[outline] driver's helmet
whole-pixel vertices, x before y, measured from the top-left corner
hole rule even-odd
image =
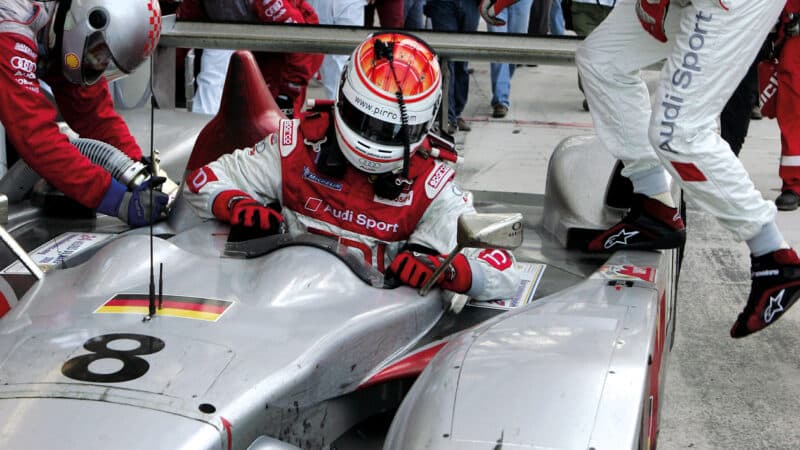
[[[58,23],[55,25],[56,41],[60,38],[60,56],[64,76],[72,83],[84,85],[94,85],[111,63],[124,73],[130,73],[140,65],[154,50],[158,42],[161,30],[161,12],[158,0],[61,0],[55,15],[56,23],[63,14],[63,30]]]
[[[398,32],[383,32],[370,35],[353,53],[343,70],[336,98],[335,119],[336,134],[341,151],[351,164],[362,171],[373,174],[395,172],[403,167],[405,146],[402,130],[407,129],[410,154],[421,144],[435,118],[441,99],[441,71],[435,52],[423,41],[411,35]],[[408,125],[403,127],[404,111]]]

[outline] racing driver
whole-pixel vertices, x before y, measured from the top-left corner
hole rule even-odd
[[[454,249],[458,215],[474,212],[471,193],[461,191],[454,181],[455,171],[435,156],[440,149],[433,147],[427,133],[435,117],[441,98],[441,74],[436,54],[424,42],[408,34],[387,32],[370,35],[354,52],[343,70],[335,102],[312,108],[296,120],[281,120],[278,131],[250,148],[238,150],[192,172],[187,179],[187,198],[201,216],[271,230],[285,222],[290,234],[309,232],[336,237],[379,271],[392,273],[401,281],[413,287],[421,287],[450,250]],[[512,253],[498,249],[471,249],[458,255],[437,281],[440,287],[479,299],[511,298],[516,292],[519,276]],[[281,213],[266,204],[279,203]]]
[[[105,214],[119,217],[132,226],[142,226],[160,217],[169,197],[154,189],[151,201],[149,180],[130,192],[103,168],[94,164],[78,150],[58,128],[56,107],[48,100],[39,83],[40,77],[51,87],[59,110],[71,128],[83,137],[102,141],[116,147],[135,160],[141,160],[142,152],[122,119],[114,110],[104,71],[111,64],[125,73],[131,72],[147,58],[157,44],[161,27],[160,7],[157,0],[64,0],[52,1],[4,0],[0,9],[0,121],[5,127],[8,140],[23,160],[50,184],[81,204]]]
[[[669,192],[669,174],[687,194],[687,198],[710,213],[738,239],[746,241],[751,253],[752,287],[746,306],[729,331],[732,337],[739,338],[768,327],[800,298],[800,258],[787,244],[775,223],[776,207],[757,191],[740,161],[716,131],[716,118],[744,75],[785,4],[782,0],[620,0],[609,16],[578,48],[576,58],[598,137],[607,149],[625,164],[623,174],[632,181],[635,193],[631,210],[623,220],[590,242],[588,250],[605,251],[626,248],[654,249],[679,247],[685,240],[684,224]],[[647,87],[639,75],[639,69],[666,59],[652,109]],[[489,20],[514,0],[481,0],[481,12]]]

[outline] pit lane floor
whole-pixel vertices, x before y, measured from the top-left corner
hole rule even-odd
[[[687,225],[689,237],[679,285],[677,336],[668,367],[658,444],[661,449],[721,449],[796,448],[800,443],[800,309],[791,310],[778,322],[764,331],[740,340],[729,338],[729,328],[744,305],[749,289],[749,254],[745,244],[737,242],[710,216],[689,204]],[[591,115],[581,109],[582,95],[577,88],[575,68],[547,66],[518,68],[512,81],[510,113],[505,119],[491,119],[489,63],[474,63],[468,104],[463,116],[473,128],[469,133],[459,132],[456,137],[466,159],[459,176],[463,185],[469,189],[520,192],[544,192],[547,161],[555,145],[566,136],[592,132]],[[780,194],[779,164],[780,138],[776,121],[767,119],[751,123],[749,136],[740,156],[757,187],[770,201]],[[778,213],[778,224],[790,245],[800,249],[800,215],[799,211]],[[644,75],[651,87],[658,74],[649,71]],[[520,170],[529,175],[520,178]]]

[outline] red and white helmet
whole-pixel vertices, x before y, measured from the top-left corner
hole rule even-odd
[[[335,122],[337,139],[342,152],[349,162],[358,169],[371,174],[378,174],[397,171],[403,167],[405,146],[402,130],[407,130],[410,155],[421,144],[436,116],[441,98],[441,71],[435,52],[425,43],[416,37],[400,32],[374,33],[356,48],[342,72],[339,90],[336,97]],[[403,124],[404,114],[407,124]]]
[[[157,45],[161,30],[161,12],[158,0],[60,0],[55,17],[54,33],[64,76],[72,83],[84,85],[94,84],[103,74],[111,62],[122,72],[129,73],[135,69],[150,55]]]

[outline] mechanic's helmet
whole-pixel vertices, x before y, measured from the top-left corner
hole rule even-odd
[[[402,134],[405,127],[408,137],[409,157],[422,142],[434,120],[441,100],[441,72],[435,52],[423,41],[411,35],[398,32],[384,32],[372,34],[357,47],[342,72],[339,89],[336,98],[335,121],[337,139],[342,152],[351,164],[362,171],[373,174],[396,172],[403,167],[406,142]],[[408,124],[403,127],[404,115]]]
[[[124,73],[131,73],[150,55],[157,45],[161,30],[161,12],[158,0],[60,0],[53,27],[56,42],[53,47],[59,54],[64,76],[71,82],[83,85],[95,84],[111,63]]]

